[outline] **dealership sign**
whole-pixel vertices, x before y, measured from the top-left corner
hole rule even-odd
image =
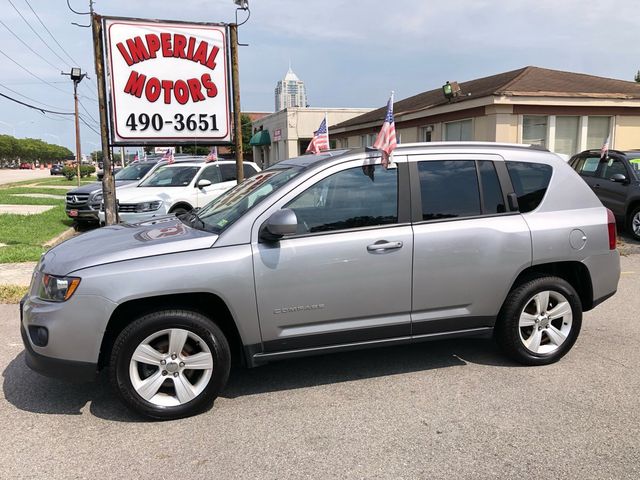
[[[227,32],[225,25],[164,22],[112,18],[105,20],[108,51],[107,67],[110,78],[111,124],[111,142],[118,145],[167,144],[175,145],[180,142],[211,144],[225,144],[231,141],[229,98]]]

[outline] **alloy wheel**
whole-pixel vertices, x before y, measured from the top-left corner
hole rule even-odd
[[[518,329],[520,338],[525,347],[530,351],[537,354],[549,354],[554,352],[565,342],[572,328],[573,313],[571,305],[565,296],[556,291],[546,290],[534,295],[525,305],[519,317]]]

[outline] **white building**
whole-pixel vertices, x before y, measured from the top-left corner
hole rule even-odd
[[[289,107],[304,108],[308,106],[305,86],[303,81],[299,79],[297,75],[292,70],[290,66],[289,69],[283,80],[278,81],[275,91],[275,112],[279,111]]]
[[[369,108],[286,108],[256,120],[252,123],[253,133],[250,143],[253,148],[253,159],[259,165],[264,168],[283,160],[304,154],[314,134],[326,114],[328,126],[348,120],[373,110]],[[330,138],[330,146],[335,149],[335,142]]]

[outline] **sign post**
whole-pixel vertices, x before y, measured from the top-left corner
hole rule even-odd
[[[244,178],[243,169],[243,145],[241,121],[240,91],[239,84],[238,49],[237,23],[229,25],[230,33],[230,44],[232,72],[233,94],[234,130],[234,135],[236,162],[236,176],[238,184],[242,182]]]

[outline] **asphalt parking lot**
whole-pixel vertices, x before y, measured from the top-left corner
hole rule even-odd
[[[0,478],[152,478],[156,479],[239,478],[396,478],[499,479],[515,478],[640,479],[640,323],[640,254],[622,258],[623,273],[617,296],[586,315],[583,330],[575,348],[557,365],[534,368],[521,367],[504,359],[489,339],[448,341],[286,361],[251,370],[234,370],[229,386],[210,412],[190,419],[160,423],[147,422],[129,413],[118,403],[103,377],[97,384],[73,385],[42,377],[25,367],[19,334],[17,305],[0,306],[0,369],[2,373]]]

